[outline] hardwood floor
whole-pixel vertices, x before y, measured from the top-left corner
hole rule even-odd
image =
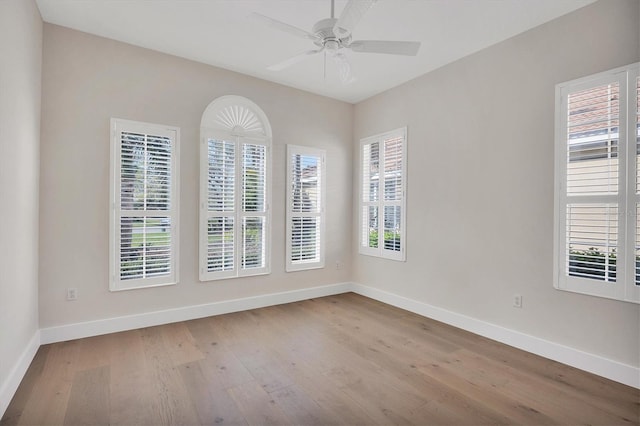
[[[640,425],[640,391],[354,294],[344,294],[290,304],[42,346],[38,352],[0,424],[75,425],[114,424],[140,425],[251,424],[263,425],[394,424],[438,425],[523,424],[538,425],[563,424]]]

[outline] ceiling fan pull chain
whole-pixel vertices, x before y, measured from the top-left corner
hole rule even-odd
[[[323,69],[323,80],[326,84],[326,71],[327,57],[327,53],[328,52],[324,51]]]

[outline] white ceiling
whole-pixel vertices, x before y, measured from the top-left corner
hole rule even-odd
[[[301,39],[265,26],[248,16],[254,11],[309,31],[316,21],[330,17],[330,0],[36,0],[44,21],[209,64],[348,102],[355,103],[470,54],[593,2],[595,0],[379,0],[368,12],[353,32],[353,39],[400,40],[421,41],[422,45],[417,57],[347,52],[355,81],[347,85],[341,84],[334,63],[327,60],[327,76],[323,71],[323,54],[315,55],[283,71],[268,71],[266,67],[314,47],[310,40]],[[336,17],[342,10],[347,0],[336,0]]]

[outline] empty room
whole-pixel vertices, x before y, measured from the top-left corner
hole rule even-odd
[[[380,425],[401,424],[424,425],[640,425],[640,0],[0,0],[0,425]]]

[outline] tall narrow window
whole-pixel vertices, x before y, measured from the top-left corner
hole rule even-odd
[[[361,185],[360,202],[360,254],[376,256],[404,261],[406,254],[405,241],[406,189],[406,128],[402,128],[390,132],[362,139],[360,146]]]
[[[212,102],[203,113],[201,128],[201,176],[200,189],[201,193],[200,234],[200,279],[203,281],[269,273],[270,215],[269,209],[270,189],[270,157],[271,131],[268,121],[260,108],[248,99],[236,96],[224,96]]]
[[[110,234],[110,290],[118,290],[174,284],[178,281],[178,164],[179,129],[167,126],[112,119],[111,156],[111,195]]]
[[[294,271],[324,267],[324,253],[325,241],[324,237],[325,219],[325,151],[299,146],[287,145],[287,228],[286,271]]]
[[[556,252],[554,277],[556,288],[628,301],[640,301],[640,288],[637,277],[639,268],[638,237],[639,169],[638,151],[638,64],[591,76],[556,86]]]

